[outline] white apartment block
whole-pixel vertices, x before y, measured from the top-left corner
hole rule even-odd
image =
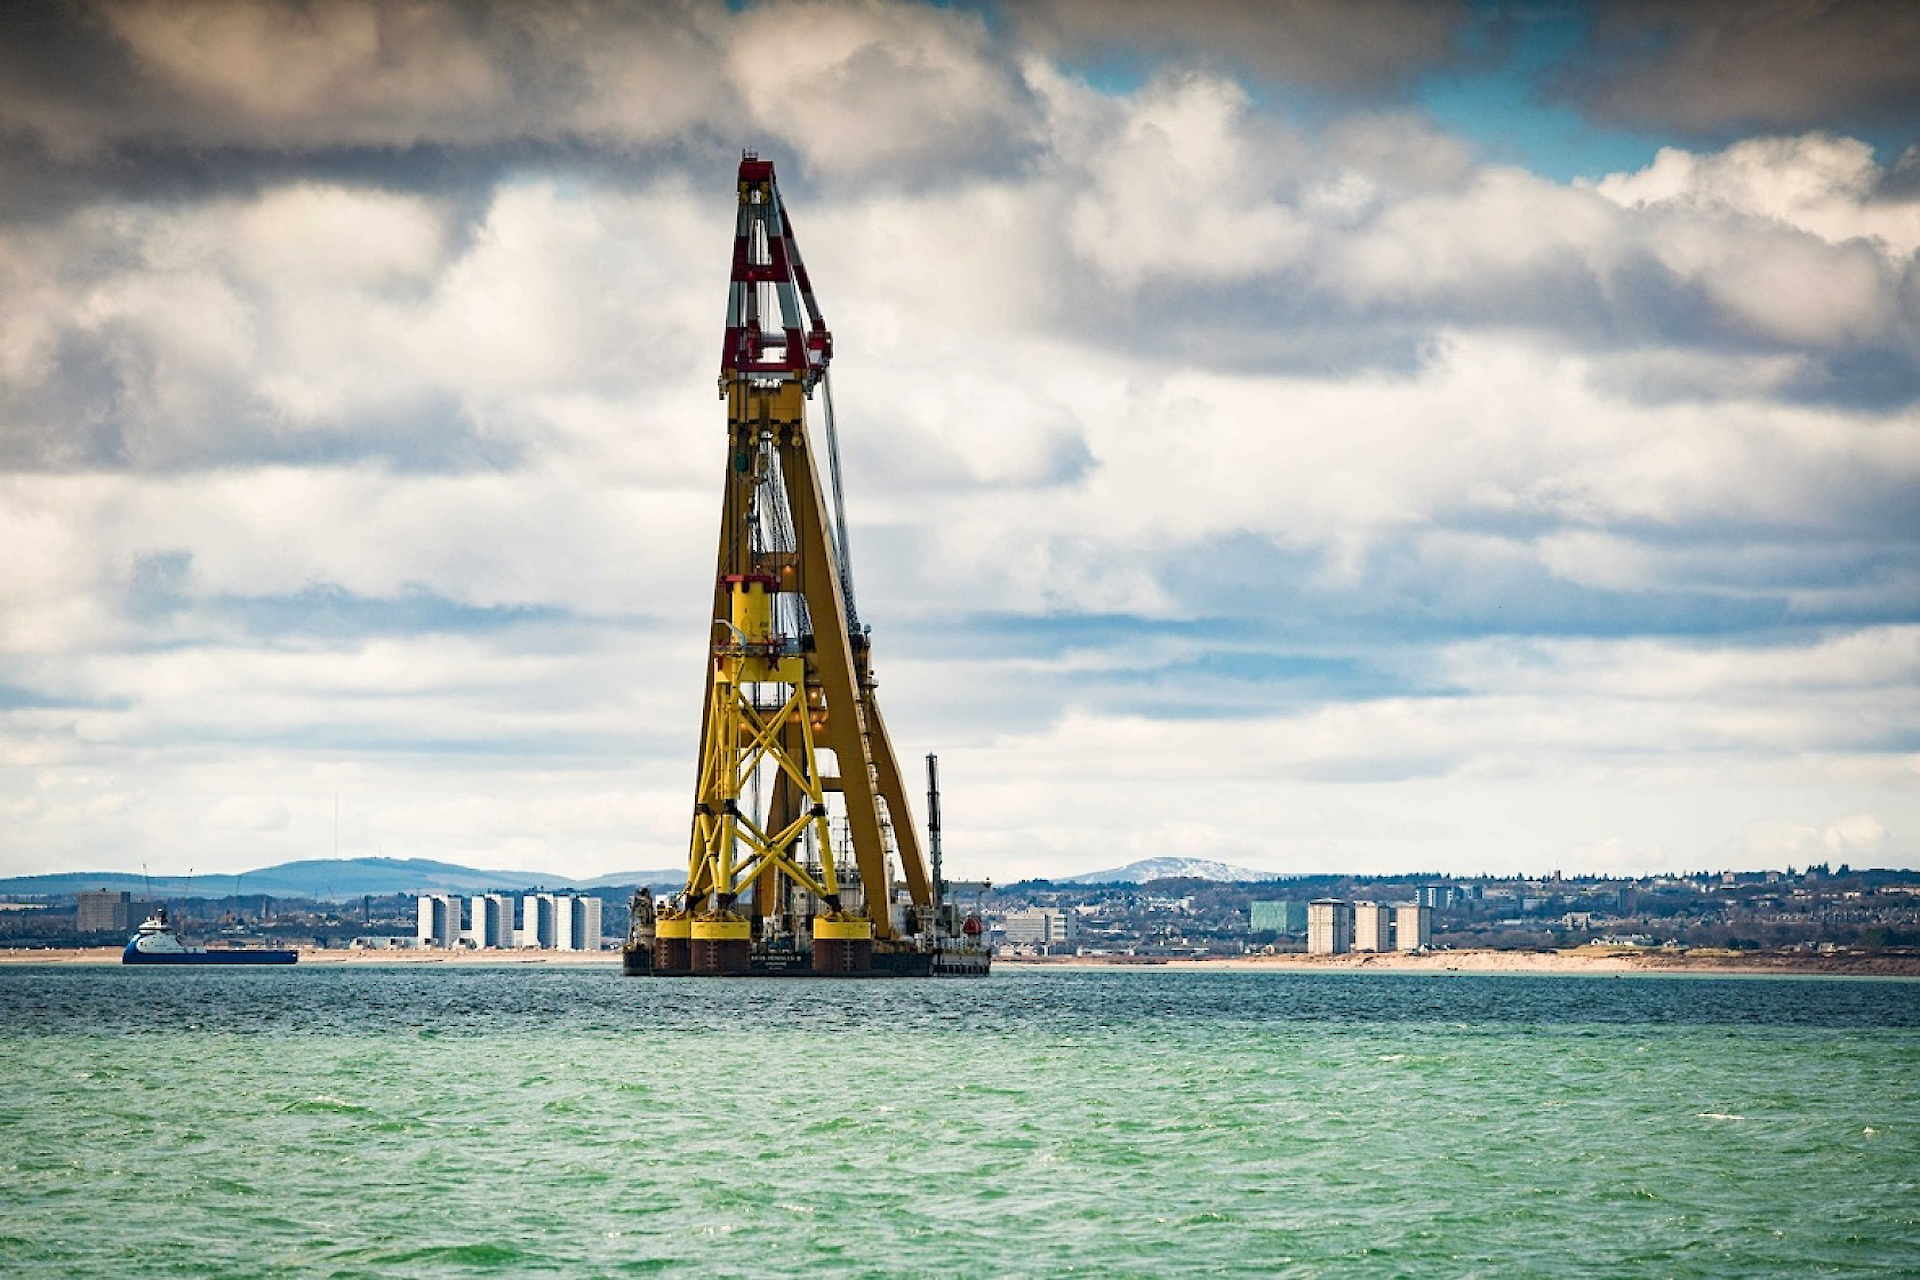
[[[571,895],[544,892],[526,895],[523,899],[519,945],[524,948],[564,950],[593,949],[597,947],[597,932],[591,945],[583,947],[576,932],[576,907],[580,900]]]
[[[473,894],[470,903],[470,928],[462,930],[462,899],[450,894],[427,894],[419,896],[417,938],[419,947],[453,948],[464,940],[481,949],[526,948],[566,950],[600,950],[604,904],[598,897],[551,893],[527,894],[520,903],[520,928],[515,929],[515,899],[506,893]]]
[[[1069,946],[1077,939],[1077,919],[1072,913],[1049,909],[1034,908],[1011,911],[1002,920],[1003,937],[1008,944],[1051,948]]]
[[[1372,902],[1358,902],[1353,907],[1352,949],[1359,952],[1384,952],[1392,949],[1391,939],[1392,911],[1388,905]]]
[[[458,944],[462,930],[462,912],[460,900],[456,896],[445,894],[420,895],[417,905],[418,918],[417,941],[419,946],[451,949]]]
[[[1433,907],[1417,902],[1397,905],[1395,909],[1396,948],[1403,951],[1413,951],[1432,947],[1432,933]]]
[[[600,897],[589,895],[571,899],[572,935],[574,950],[598,951],[601,947],[603,903]]]
[[[528,894],[523,897],[518,938],[519,946],[525,948],[538,948],[551,945],[552,933],[551,895]],[[544,926],[542,919],[542,896],[547,897]]]
[[[471,901],[471,934],[474,945],[481,949],[510,949],[516,945],[515,915],[515,903],[509,895],[499,894],[474,895]]]
[[[1352,908],[1348,903],[1335,899],[1319,899],[1308,904],[1308,954],[1331,955],[1344,954],[1352,950],[1354,929]]]

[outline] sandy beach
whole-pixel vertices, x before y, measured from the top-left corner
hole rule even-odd
[[[1282,955],[1160,960],[1137,957],[996,957],[996,964],[1082,966],[1149,964],[1174,969],[1257,970],[1312,972],[1367,972],[1565,974],[1654,973],[1797,974],[1920,977],[1920,955],[1807,955],[1706,950],[1678,951],[1645,951],[1622,948],[1581,947],[1556,951],[1447,950],[1424,953],[1352,953],[1335,956]]]
[[[514,966],[541,965],[587,966],[618,966],[621,958],[618,951],[574,952],[531,950],[471,951],[299,948],[299,965],[449,965]],[[101,948],[29,949],[0,949],[0,964],[120,964],[122,947]]]

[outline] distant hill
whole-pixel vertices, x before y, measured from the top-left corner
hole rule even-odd
[[[1096,884],[1103,883],[1143,883],[1151,880],[1185,877],[1224,882],[1246,882],[1278,880],[1288,878],[1278,873],[1248,869],[1210,860],[1176,857],[1161,857],[1137,861],[1116,869],[1089,873],[1068,877],[1053,877],[1056,883]]]
[[[141,896],[180,897],[190,894],[211,898],[237,893],[338,901],[369,895],[428,892],[465,894],[539,886],[551,889],[582,889],[642,885],[677,887],[684,882],[684,871],[637,871],[577,880],[534,871],[481,869],[424,859],[367,858],[311,859],[274,865],[234,875],[225,873],[184,876],[153,876],[124,872],[77,872],[0,879],[0,895],[17,896],[69,895],[93,889],[125,890]]]

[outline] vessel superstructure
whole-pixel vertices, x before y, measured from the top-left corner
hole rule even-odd
[[[159,906],[139,926],[124,948],[121,959],[123,964],[216,965],[279,965],[296,963],[299,954],[294,949],[257,947],[200,947],[183,944],[163,905]]]

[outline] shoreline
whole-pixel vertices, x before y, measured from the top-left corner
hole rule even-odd
[[[1679,952],[1582,947],[1556,951],[1447,950],[1424,953],[1350,953],[1337,956],[1309,956],[1297,953],[1198,958],[1117,956],[995,957],[996,966],[1043,968],[1147,968],[1189,971],[1360,972],[1506,974],[1685,974],[1920,978],[1920,955],[1813,955],[1696,950]],[[299,948],[299,965],[370,966],[617,967],[621,960],[620,951],[458,950],[359,950]],[[0,964],[119,965],[122,947],[0,949]]]
[[[619,950],[561,952],[549,950],[425,950],[343,949],[299,947],[297,967],[309,965],[472,966],[619,966],[622,956]],[[0,964],[120,965],[123,946],[87,948],[0,949]]]
[[[1760,953],[1699,949],[1691,951],[1639,951],[1623,948],[1582,947],[1551,951],[1472,949],[1432,951],[1425,953],[1390,952],[1311,956],[1299,953],[1196,958],[1111,956],[995,957],[996,965],[1113,967],[1132,966],[1186,970],[1309,972],[1363,972],[1569,975],[1678,974],[1803,976],[1807,975],[1920,978],[1920,955],[1837,955]]]

